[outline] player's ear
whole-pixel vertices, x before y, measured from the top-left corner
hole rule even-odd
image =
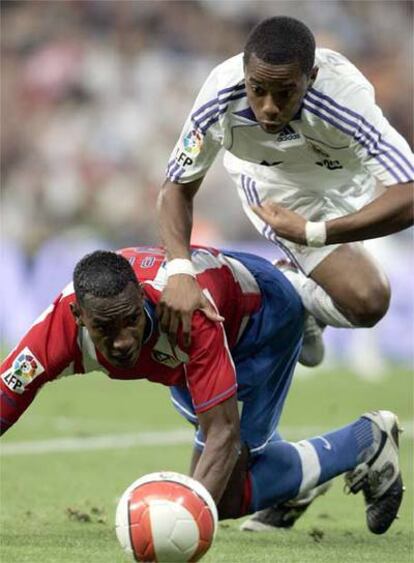
[[[71,312],[78,326],[83,326],[83,322],[81,318],[81,311],[79,306],[77,302],[71,302],[70,305]]]
[[[318,66],[315,65],[312,69],[309,76],[309,83],[308,87],[311,87],[316,79],[319,70]]]

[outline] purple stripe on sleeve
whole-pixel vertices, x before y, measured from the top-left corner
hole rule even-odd
[[[244,192],[246,196],[247,202],[250,206],[251,204],[251,199],[249,190],[248,190],[246,182],[247,178],[243,173],[241,176],[241,184]]]
[[[307,93],[312,94],[317,98],[322,99],[332,106],[356,119],[364,125],[369,130],[364,132],[367,138],[371,140],[375,147],[380,144],[389,148],[407,165],[410,171],[414,172],[414,164],[408,160],[404,154],[400,152],[398,148],[384,140],[380,132],[360,114],[346,107],[339,104],[333,99],[312,88],[311,87]],[[355,125],[360,127],[360,123],[356,123]],[[376,135],[377,139],[373,136]]]
[[[217,97],[209,101],[199,108],[191,115],[192,120],[205,110],[213,105],[218,104],[220,97],[228,93],[231,93],[245,88],[244,81],[243,83],[223,89],[217,92]],[[223,100],[223,102],[225,101],[227,100]],[[223,96],[226,97],[228,96]]]
[[[167,177],[169,173],[170,173],[171,169],[176,163],[175,159],[174,159],[170,161],[169,162],[167,166],[166,173]]]
[[[194,405],[195,409],[198,409],[206,407],[214,403],[218,400],[224,397],[225,397],[237,389],[237,384],[238,383],[234,384],[229,388],[223,392],[217,395],[213,398],[200,404]]]
[[[168,172],[168,178],[172,181],[174,181],[174,175],[176,172],[180,167],[181,166],[177,163],[175,161],[173,165]]]
[[[212,110],[204,115],[199,119],[194,118],[194,116],[192,116],[192,120],[195,125],[200,128],[201,128],[202,123],[209,119],[210,117],[219,115],[218,114],[218,106],[215,106]]]
[[[247,176],[246,179],[246,187],[249,193],[250,206],[254,204],[254,193],[252,188],[252,184],[253,182],[252,178]]]
[[[313,107],[305,100],[303,104],[304,109],[305,109],[329,123],[346,134],[354,137],[354,132],[351,130],[345,127],[336,121],[329,117],[328,117]],[[367,149],[368,153],[373,157],[377,159],[391,175],[395,178],[398,183],[405,182],[406,180],[401,179],[397,172],[389,166],[377,155],[372,153]],[[366,148],[366,146],[362,139],[359,136],[355,138],[360,144]]]
[[[208,129],[215,123],[219,120],[220,116],[226,112],[229,106],[230,105],[227,105],[220,109],[219,110],[219,111],[210,121],[206,123],[201,127],[200,128],[203,134],[205,134]],[[232,101],[246,97],[246,93],[243,93],[233,96],[226,101],[228,102]],[[201,123],[205,120],[203,119],[199,122]]]
[[[184,172],[184,168],[182,167],[180,167],[178,171],[175,173],[173,181],[176,182],[180,179]]]
[[[381,138],[375,139],[371,134],[366,131],[362,130],[362,123],[363,117],[359,122],[351,121],[334,110],[326,103],[320,101],[316,96],[316,100],[310,95],[307,100],[334,116],[355,128],[353,136],[358,141],[363,138],[365,142],[361,142],[370,153],[371,155],[375,157],[377,152],[381,152],[383,156],[387,158],[395,164],[395,165],[407,179],[401,181],[406,181],[411,179],[411,175],[394,157],[389,151],[386,152],[382,149],[378,147],[379,143],[384,144]],[[391,148],[397,152],[394,146]],[[379,132],[376,133],[381,137]]]
[[[260,200],[257,189],[256,183],[253,179],[252,182],[251,187],[254,197],[254,201],[257,206],[261,205],[260,204]]]
[[[353,127],[352,136],[362,145],[363,145],[372,156],[377,157],[379,152],[384,157],[391,161],[399,169],[403,176],[402,177],[406,176],[406,180],[402,179],[401,181],[410,181],[410,175],[389,151],[385,152],[380,149],[376,140],[365,131],[361,131],[360,123],[350,120],[337,112],[327,105],[327,104],[316,99],[316,102],[310,95],[307,101],[313,104],[339,120]]]

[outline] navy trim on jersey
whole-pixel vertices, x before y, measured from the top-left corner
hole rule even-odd
[[[144,301],[144,313],[146,316],[147,320],[144,331],[144,336],[142,344],[144,344],[148,342],[152,335],[155,327],[157,323],[157,318],[154,304],[149,300],[145,298]]]
[[[175,159],[171,161],[170,161],[167,167],[166,174],[166,176],[171,180],[169,181],[175,182],[181,177],[184,172],[184,167],[183,167],[177,163]]]
[[[255,181],[251,178],[243,174],[241,176],[241,184],[244,192],[246,196],[247,202],[250,205],[260,205],[260,199],[257,190]]]
[[[239,116],[243,118],[247,119],[255,123],[258,123],[256,118],[250,106],[248,106],[248,107],[242,110],[235,112],[233,112],[233,115]]]
[[[201,126],[201,124],[205,119],[198,123],[195,120],[194,122],[200,129],[203,134],[204,135],[211,126],[219,120],[220,116],[224,114],[228,110],[229,104],[222,108],[218,108],[214,111],[207,115],[216,114],[208,122]],[[225,102],[229,102],[240,99],[247,96],[245,92],[231,97]],[[218,114],[217,109],[219,109]]]
[[[313,88],[310,88],[310,92],[316,95],[330,103],[333,106],[347,114],[360,120],[373,134],[377,135],[377,140],[371,138],[375,145],[380,144],[386,146],[395,152],[408,167],[414,173],[414,164],[409,161],[404,154],[400,152],[398,148],[392,145],[383,139],[381,133],[360,114],[346,107],[339,104],[334,100],[328,96],[318,91]],[[368,138],[369,133],[366,133]]]
[[[226,88],[218,91],[217,97],[211,100],[203,105],[199,108],[190,116],[193,121],[196,118],[207,109],[211,107],[220,103],[226,103],[227,99],[220,100],[220,97],[228,98],[233,93],[237,91],[245,88],[245,84],[243,80],[243,82]]]
[[[304,271],[296,259],[294,254],[292,252],[278,237],[270,225],[260,220],[264,225],[262,229],[262,235],[268,240],[282,249],[282,250],[297,267],[300,271],[306,275]],[[248,205],[255,205],[260,206],[261,202],[257,189],[256,182],[249,176],[242,174],[241,177],[241,185],[247,200]]]
[[[309,89],[304,100],[304,108],[353,138],[362,146],[366,149],[369,155],[373,157],[384,166],[385,169],[400,183],[410,181],[414,178],[393,155],[381,149],[378,145],[386,146],[390,148],[411,167],[409,161],[392,145],[383,141],[379,132],[360,115],[336,103],[335,101],[313,89]],[[349,119],[336,111],[331,106],[337,107],[345,113],[359,120],[357,121]],[[386,158],[390,161],[398,168],[403,175],[402,176],[380,157]],[[372,134],[362,129],[362,125],[371,129],[379,137],[375,139]],[[324,111],[327,115],[318,110]]]
[[[307,277],[307,275],[297,260],[295,256],[289,248],[278,238],[276,234],[272,228],[269,224],[265,223],[265,225],[262,230],[262,235],[268,240],[282,249],[282,250],[301,272]]]

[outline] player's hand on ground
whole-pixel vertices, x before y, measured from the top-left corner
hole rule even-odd
[[[170,277],[158,303],[157,308],[157,312],[161,328],[168,336],[170,344],[174,347],[177,342],[177,334],[181,324],[182,328],[183,340],[186,349],[191,345],[191,322],[194,311],[198,309],[202,311],[208,319],[217,322],[225,321],[224,319],[214,308],[203,293],[197,281],[191,276],[184,274],[179,274]]]
[[[290,241],[300,244],[306,244],[306,237],[305,230],[306,220],[299,214],[289,209],[270,201],[265,201],[259,206],[252,206],[252,210],[266,223],[270,225],[277,235]]]

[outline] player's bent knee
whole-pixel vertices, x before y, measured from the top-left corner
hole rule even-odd
[[[379,280],[378,282],[355,291],[353,297],[352,304],[350,308],[350,312],[352,316],[352,320],[356,326],[363,327],[372,327],[378,323],[385,315],[389,306],[391,293],[389,285],[386,280]]]

